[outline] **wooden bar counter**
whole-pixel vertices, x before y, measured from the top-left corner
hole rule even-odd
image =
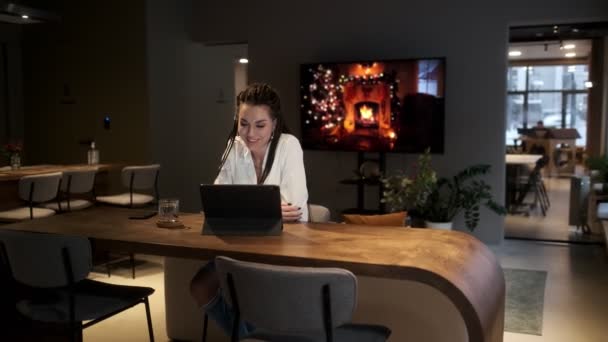
[[[244,260],[283,265],[338,267],[349,269],[359,277],[359,304],[355,319],[363,322],[385,324],[393,330],[391,341],[443,340],[448,341],[502,341],[503,335],[505,288],[503,273],[495,257],[484,244],[468,234],[450,231],[396,227],[379,227],[343,224],[285,224],[283,235],[262,237],[227,237],[205,236],[200,235],[203,218],[201,214],[185,214],[180,218],[189,229],[174,230],[157,228],[154,218],[146,220],[128,220],[133,210],[98,207],[93,209],[37,220],[1,226],[0,229],[8,229],[85,236],[91,238],[97,247],[113,251],[122,251],[158,255],[174,258],[208,260],[217,255],[224,255]],[[437,316],[428,323],[444,327],[444,332],[422,330],[438,330],[433,326],[423,326],[415,321],[418,314]],[[417,291],[432,293],[434,298],[427,301]],[[440,318],[448,314],[453,316],[451,324]],[[392,310],[396,310],[392,317],[382,318]],[[401,313],[409,305],[414,312]],[[165,287],[170,286],[166,269]],[[167,308],[168,319],[174,313]],[[169,337],[180,338],[172,335],[168,328]],[[167,293],[167,306],[171,299]],[[434,304],[452,308],[444,309]]]

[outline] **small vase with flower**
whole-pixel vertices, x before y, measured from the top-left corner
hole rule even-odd
[[[4,145],[3,149],[5,154],[9,157],[9,164],[13,170],[18,170],[21,166],[21,153],[23,149],[23,147],[21,143],[9,143]]]

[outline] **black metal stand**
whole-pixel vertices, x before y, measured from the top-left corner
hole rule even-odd
[[[347,179],[340,182],[343,184],[353,184],[357,186],[357,207],[354,209],[349,209],[344,212],[346,213],[358,213],[362,214],[377,213],[382,213],[386,210],[384,204],[380,202],[384,190],[381,182],[379,178],[366,178],[361,174],[359,179]],[[373,162],[377,162],[381,176],[384,176],[386,165],[385,152],[378,152],[376,157],[367,157],[365,152],[358,152],[357,159],[357,169],[359,169],[362,164],[369,161]],[[378,186],[378,197],[379,205],[377,210],[371,210],[365,209],[365,186],[371,186]]]

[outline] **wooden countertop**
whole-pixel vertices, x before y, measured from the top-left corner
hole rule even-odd
[[[515,165],[520,165],[535,164],[541,157],[542,159],[542,155],[534,154],[506,154],[505,158],[506,164]]]
[[[117,166],[112,164],[99,164],[95,165],[79,164],[73,164],[71,165],[40,165],[24,166],[17,170],[8,170],[0,171],[0,181],[11,181],[18,180],[25,176],[65,171],[76,170],[92,167],[97,167],[99,171],[106,171]]]
[[[204,236],[200,234],[203,218],[201,214],[184,214],[180,218],[189,229],[170,230],[155,227],[155,217],[147,220],[128,220],[133,210],[103,207],[8,225],[0,226],[0,229],[8,229],[85,236],[91,238],[97,247],[102,249],[197,259],[208,259],[220,254],[245,260],[276,264],[307,266],[340,267],[348,269],[356,274],[375,277],[408,280],[424,283],[445,294],[460,311],[466,324],[470,341],[502,341],[504,318],[505,281],[502,270],[492,252],[481,242],[468,234],[451,231],[397,227],[382,227],[342,224],[285,224],[284,231],[281,236],[253,237],[228,237]]]

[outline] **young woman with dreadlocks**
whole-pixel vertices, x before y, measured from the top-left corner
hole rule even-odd
[[[228,138],[227,147],[222,156],[215,184],[271,184],[280,186],[282,205],[283,222],[308,221],[307,203],[308,197],[302,150],[298,140],[290,134],[284,122],[281,112],[279,96],[275,90],[266,84],[257,83],[249,86],[237,96],[237,112],[232,129]],[[202,267],[191,281],[190,291],[197,303],[228,335],[231,331],[234,314],[223,298],[219,289],[219,283],[213,260]],[[241,336],[253,330],[246,322],[239,327]]]

